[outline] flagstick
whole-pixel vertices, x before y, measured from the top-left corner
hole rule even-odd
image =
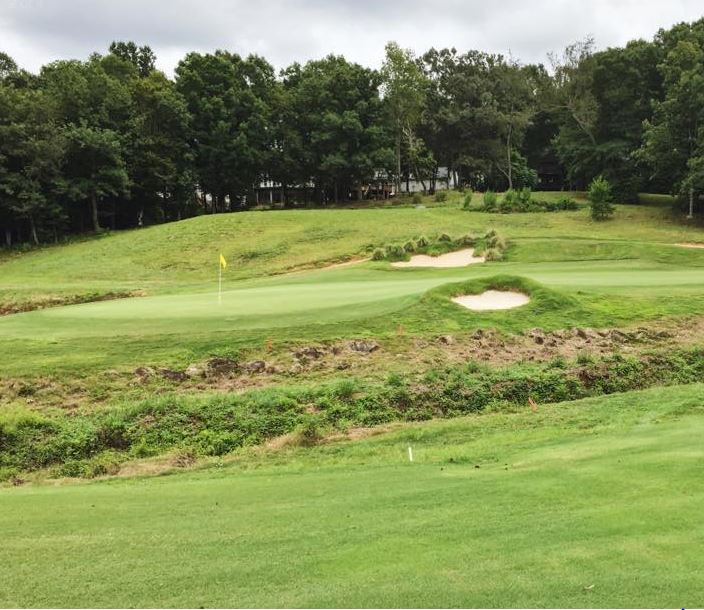
[[[222,265],[219,261],[218,266],[219,270],[218,279],[218,304],[221,305],[222,301]]]

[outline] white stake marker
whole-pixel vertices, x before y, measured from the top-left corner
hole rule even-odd
[[[413,462],[413,453],[412,448],[409,444],[408,449],[408,453],[409,461],[412,462]]]

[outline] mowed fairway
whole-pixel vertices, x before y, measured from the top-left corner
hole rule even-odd
[[[540,407],[539,412],[498,413],[406,427],[363,441],[268,453],[246,450],[223,467],[155,479],[120,480],[54,487],[45,486],[4,490],[0,495],[0,606],[197,606],[584,607],[700,607],[704,602],[701,462],[704,458],[704,385],[653,390]],[[415,463],[407,462],[407,445],[414,448]]]

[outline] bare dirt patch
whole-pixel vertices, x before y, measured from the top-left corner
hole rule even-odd
[[[429,267],[444,268],[463,267],[471,264],[484,263],[486,258],[479,256],[474,257],[474,248],[470,248],[444,254],[439,256],[417,255],[412,256],[409,261],[402,261],[391,263],[393,267],[403,268],[414,267]]]
[[[489,290],[480,294],[459,296],[452,299],[453,302],[473,311],[486,311],[512,309],[527,304],[531,299],[525,294],[512,291],[505,291]]]

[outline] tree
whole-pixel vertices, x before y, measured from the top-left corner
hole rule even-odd
[[[146,45],[139,47],[133,42],[113,41],[109,47],[109,52],[114,55],[129,62],[136,67],[141,77],[147,77],[155,68],[156,56],[150,47]]]
[[[611,218],[614,212],[614,207],[612,204],[613,199],[611,186],[607,180],[602,176],[598,176],[592,180],[589,186],[588,193],[588,197],[590,204],[591,216],[593,220],[602,221]]]
[[[689,216],[693,216],[696,201],[704,191],[704,99],[704,18],[692,24],[681,24],[666,32],[662,30],[657,37],[663,47],[664,59],[659,66],[663,78],[664,98],[655,104],[652,120],[646,122],[644,144],[641,156],[650,169],[654,179],[667,183],[674,194],[678,194],[688,202]]]
[[[270,126],[270,103],[274,88],[274,69],[262,58],[251,56],[245,59],[224,51],[217,51],[213,54],[190,53],[176,67],[176,89],[183,97],[191,117],[191,131],[195,162],[195,170],[201,192],[212,196],[212,212],[223,211],[231,207],[235,201],[241,202],[266,173],[266,164],[270,157],[273,136]]]
[[[401,153],[402,141],[404,137],[412,150],[412,141],[424,107],[426,97],[427,81],[419,64],[415,59],[412,51],[401,49],[397,43],[391,42],[386,45],[386,58],[381,71],[383,84],[382,91],[389,114],[395,139],[395,171],[396,193],[400,192],[401,178]]]
[[[283,86],[286,93],[292,125],[282,150],[286,156],[299,160],[297,182],[304,185],[313,180],[318,201],[323,203],[327,198],[337,201],[355,188],[358,193],[362,182],[374,179],[376,172],[389,168],[392,156],[386,131],[383,125],[383,109],[379,94],[380,76],[377,72],[332,55],[320,60],[312,61],[302,66],[296,64],[284,72]]]
[[[97,232],[101,230],[99,219],[99,204],[105,197],[124,195],[128,193],[129,181],[123,157],[119,136],[111,130],[82,126],[71,126],[64,131],[67,145],[64,170],[60,187],[70,200],[77,202],[88,202],[91,215],[93,230]]]

